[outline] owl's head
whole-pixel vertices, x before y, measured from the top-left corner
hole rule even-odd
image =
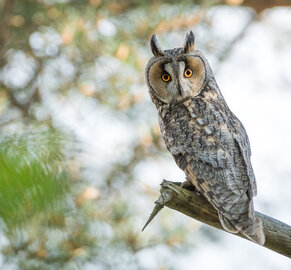
[[[192,30],[186,36],[183,47],[166,50],[162,50],[158,43],[157,37],[155,34],[151,37],[150,46],[154,56],[149,61],[146,67],[146,79],[151,96],[156,99],[165,103],[175,102],[184,100],[190,97],[194,97],[200,94],[205,86],[207,76],[208,64],[205,58],[199,51],[194,49],[194,43],[195,39]]]

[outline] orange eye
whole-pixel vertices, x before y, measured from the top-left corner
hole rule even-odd
[[[163,81],[168,82],[171,78],[169,74],[165,73],[161,75],[163,76],[161,77]]]
[[[191,69],[186,69],[184,73],[185,77],[189,77],[188,78],[192,76],[193,73]]]

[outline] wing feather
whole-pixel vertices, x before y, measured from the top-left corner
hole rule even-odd
[[[213,205],[217,209],[223,213],[234,210],[234,208],[239,206],[241,200],[250,201],[254,195],[255,187],[255,180],[250,161],[250,147],[246,133],[239,120],[232,115],[233,122],[229,120],[229,116],[224,113],[223,108],[210,104],[205,113],[206,117],[199,121],[207,124],[207,131],[209,136],[205,136],[201,127],[198,123],[192,120],[186,125],[180,121],[178,116],[175,116],[175,121],[167,121],[175,126],[164,130],[173,132],[173,137],[168,131],[165,141],[177,164],[185,173],[189,179],[194,185]],[[184,115],[182,120],[185,121]],[[240,123],[235,125],[232,123]],[[183,144],[182,142],[188,142]]]
[[[256,181],[251,162],[251,151],[249,139],[245,129],[241,122],[237,119],[235,120],[237,120],[234,126],[234,136],[236,143],[241,155],[243,158],[244,164],[246,168],[248,177],[248,194],[251,200],[254,196],[258,195],[257,194],[257,190]]]

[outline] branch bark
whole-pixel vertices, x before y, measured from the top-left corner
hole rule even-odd
[[[291,5],[290,0],[255,0],[257,1],[251,0],[244,0],[242,3],[242,5],[251,7],[255,9],[258,14],[266,9],[271,8],[278,6],[289,6]]]
[[[160,197],[155,203],[156,205],[151,215],[143,229],[144,229],[164,206],[171,208],[199,221],[221,230],[225,231],[222,227],[219,220],[217,212],[209,202],[202,196],[197,193],[181,187],[181,183],[173,182],[164,180],[161,184]],[[291,226],[273,218],[258,212],[256,212],[256,216],[262,220],[266,239],[264,246],[265,247],[290,258],[291,258]],[[247,239],[247,238],[240,234],[234,234],[240,237]]]

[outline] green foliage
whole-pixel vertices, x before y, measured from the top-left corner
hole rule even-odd
[[[58,134],[42,132],[42,133],[35,132],[33,133],[28,133],[6,137],[1,137],[0,142],[0,216],[3,220],[9,229],[23,225],[33,217],[41,213],[45,213],[49,216],[60,210],[64,206],[64,202],[68,188],[68,175],[63,169],[64,158],[62,153],[61,144],[63,140]]]

